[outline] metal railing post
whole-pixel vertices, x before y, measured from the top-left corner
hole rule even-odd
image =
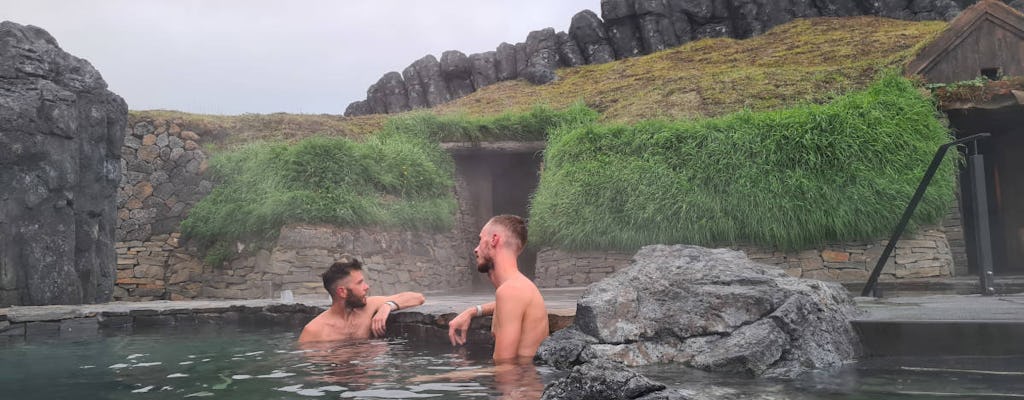
[[[861,296],[867,296],[875,293],[875,288],[879,277],[899,238],[905,229],[917,206],[921,200],[929,184],[941,163],[948,148],[967,142],[972,142],[991,135],[988,133],[980,133],[941,145],[936,152],[931,163],[925,173],[910,202],[905,209],[894,231],[873,270],[861,293]]]
[[[993,279],[993,269],[991,237],[987,196],[987,188],[984,164],[984,156],[978,153],[976,144],[972,142],[971,151],[968,160],[968,167],[971,178],[970,190],[972,195],[975,226],[974,233],[976,257],[978,264],[979,281],[983,295],[991,295],[995,294]]]

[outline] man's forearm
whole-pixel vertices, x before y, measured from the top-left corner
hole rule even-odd
[[[422,305],[426,299],[422,294],[415,292],[403,292],[390,297],[389,300],[398,305],[399,309],[404,309]]]
[[[495,302],[488,303],[471,307],[466,309],[463,313],[468,313],[472,317],[477,317],[488,316],[493,315],[495,307]]]

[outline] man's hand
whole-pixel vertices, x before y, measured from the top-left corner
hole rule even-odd
[[[475,310],[466,310],[453,319],[449,323],[449,338],[453,346],[461,345],[465,344],[468,330],[470,326]]]
[[[392,306],[388,303],[382,303],[371,320],[371,328],[374,336],[379,337],[385,336],[386,328],[386,323],[389,315],[392,310]]]

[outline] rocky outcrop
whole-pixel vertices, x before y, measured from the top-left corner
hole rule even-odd
[[[614,51],[608,41],[608,35],[600,18],[590,10],[585,10],[578,13],[572,18],[568,34],[571,39],[575,40],[585,59],[587,64],[599,64],[609,62],[614,60],[615,55]]]
[[[433,82],[434,74],[418,67],[426,68],[425,57],[403,72],[409,108],[431,107],[461,97],[492,83],[522,78],[536,84],[544,84],[557,79],[556,67],[601,63],[658,52],[697,39],[724,37],[743,38],[761,34],[780,24],[803,17],[872,15],[911,20],[952,20],[971,0],[601,0],[601,13],[603,20],[590,10],[583,10],[572,17],[569,31],[555,33],[552,27],[531,32],[525,42],[515,44],[501,43],[493,53],[495,76],[493,82],[485,65],[490,56],[468,57],[454,50],[443,53],[441,63],[447,91],[443,95],[437,82],[428,87],[427,82]],[[406,110],[401,100],[395,98],[393,107],[382,99],[389,95],[398,96],[400,92],[393,76],[388,80],[396,90],[384,90],[383,78],[369,89],[367,99],[354,102],[346,108],[345,116],[375,113],[392,113]],[[1024,0],[1013,0],[1010,5],[1024,10]],[[423,96],[433,98],[423,102]]]
[[[543,343],[537,357],[559,368],[598,360],[611,360],[632,366],[659,363],[676,363],[705,370],[737,372],[766,377],[791,378],[810,370],[835,368],[859,354],[858,340],[848,321],[858,313],[849,294],[839,284],[788,277],[780,269],[751,262],[742,252],[680,245],[674,246],[646,246],[636,254],[632,266],[588,287],[578,302],[573,328],[558,332]]]
[[[471,93],[475,90],[472,81],[472,72],[471,61],[464,53],[454,50],[443,52],[440,62],[440,70],[447,86],[452,100],[460,98]]]
[[[42,29],[6,21],[0,24],[0,189],[0,307],[11,305],[75,304],[101,302],[111,299],[114,281],[114,229],[116,218],[116,191],[121,172],[121,148],[127,117],[127,106],[121,98],[108,90],[105,81],[89,62],[64,52],[53,37]]]

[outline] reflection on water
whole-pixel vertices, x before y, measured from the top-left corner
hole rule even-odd
[[[331,398],[360,399],[473,399],[539,399],[545,384],[562,375],[548,368],[528,365],[492,365],[490,346],[452,348],[447,344],[398,339],[304,345],[295,344],[299,329],[241,330],[234,327],[202,330],[173,330],[103,338],[73,343],[57,342],[0,346],[0,393],[3,399],[176,399],[188,398],[289,399]],[[789,384],[726,374],[715,374],[674,366],[649,366],[639,372],[697,399],[841,399],[1024,398],[1024,357],[874,359],[850,365],[837,372],[812,374]]]
[[[1004,357],[946,357],[878,358],[852,363],[837,371],[810,373],[792,382],[776,382],[729,374],[716,374],[673,366],[650,366],[641,368],[640,372],[671,387],[702,395],[695,398],[736,399],[790,399],[794,400],[815,399],[843,400],[878,399],[990,399],[1024,399],[1024,356]]]
[[[177,331],[110,337],[75,343],[35,343],[0,347],[0,391],[6,394],[17,393],[17,399],[94,398],[126,399],[237,398],[307,399],[311,398],[400,399],[430,398],[435,399],[478,398],[539,399],[545,376],[553,376],[550,370],[529,365],[495,367],[490,360],[491,347],[452,348],[447,344],[411,343],[404,339],[375,340],[351,343],[296,344],[297,330],[242,331],[225,328],[212,331]]]

